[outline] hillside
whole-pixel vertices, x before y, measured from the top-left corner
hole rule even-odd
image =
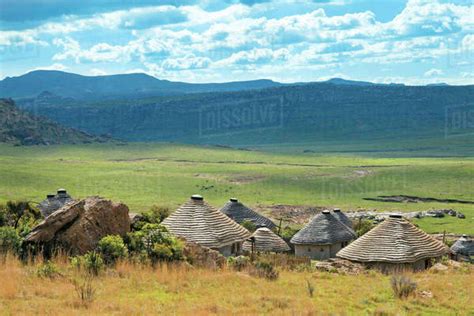
[[[440,141],[453,140],[453,136],[466,135],[474,131],[474,125],[468,122],[474,96],[474,86],[414,86],[392,85],[335,84],[329,82],[233,92],[219,92],[148,98],[105,100],[93,102],[70,101],[52,96],[20,101],[20,105],[25,109],[48,117],[67,126],[74,127],[95,134],[107,134],[130,141],[169,141],[200,144],[214,144],[246,146],[258,146],[264,144],[286,144],[313,143],[325,141],[341,141],[347,144],[359,141],[373,141],[379,143],[395,140],[435,139]],[[459,117],[466,117],[468,121],[457,122]],[[430,144],[424,143],[417,147],[426,147]]]
[[[218,83],[196,84],[163,80],[141,73],[98,76],[84,76],[60,71],[42,70],[34,71],[18,77],[10,77],[6,78],[0,82],[0,96],[17,99],[18,98],[36,97],[44,91],[48,91],[56,95],[67,98],[72,98],[80,100],[99,100],[104,98],[123,97],[138,97],[202,92],[233,91],[252,89],[258,89],[283,85],[269,80],[260,80],[236,82]]]
[[[89,143],[97,141],[103,141],[106,139],[99,137],[94,137],[88,134],[71,128],[67,128],[43,118],[37,117],[18,109],[15,104],[11,99],[0,99],[0,143],[7,143],[23,145],[40,145],[63,144]]]

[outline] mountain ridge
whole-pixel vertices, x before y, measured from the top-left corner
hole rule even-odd
[[[75,129],[63,126],[42,117],[38,117],[23,111],[17,108],[13,100],[9,99],[0,99],[0,143],[6,143],[18,145],[42,145],[87,143],[98,142],[104,142],[109,139],[102,137],[96,137]]]

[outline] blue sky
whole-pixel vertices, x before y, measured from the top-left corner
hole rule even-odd
[[[140,0],[119,1],[111,0],[0,0],[0,77],[17,76],[36,69],[54,69],[89,75],[143,72],[161,79],[191,82],[217,82],[266,78],[284,82],[317,81],[335,77],[376,82],[399,82],[409,84],[445,82],[452,84],[474,84],[474,6],[471,0],[278,0],[212,0],[162,1]]]

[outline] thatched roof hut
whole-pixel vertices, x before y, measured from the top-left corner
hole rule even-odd
[[[188,241],[194,242],[202,246],[221,251],[224,255],[228,255],[239,252],[243,241],[250,237],[250,233],[243,227],[204,201],[201,195],[193,195],[189,201],[184,204],[168,217],[162,223],[171,233]]]
[[[232,198],[219,210],[235,221],[240,224],[245,221],[249,221],[253,223],[257,226],[263,226],[267,227],[271,229],[275,228],[276,226],[271,220],[265,217],[254,211],[240,202],[236,198]]]
[[[333,244],[339,242],[349,241],[355,239],[356,237],[347,226],[340,221],[332,214],[326,210],[313,217],[311,221],[296,234],[293,237],[290,241],[293,244],[317,244],[322,245]]]
[[[400,215],[389,215],[391,216],[348,246],[337,253],[337,257],[365,264],[370,267],[378,268],[384,272],[407,269],[420,270],[428,267],[431,263],[431,259],[435,259],[449,253],[449,249],[442,243],[419,229]]]
[[[250,239],[254,241],[247,240],[243,244],[243,250],[248,251],[252,251],[252,245],[254,251],[259,252],[286,252],[292,250],[287,243],[280,237],[268,228],[266,227],[261,227],[256,230],[252,235]]]
[[[347,217],[339,208],[335,208],[334,210],[333,208],[333,215],[352,230],[353,229],[353,225],[352,220]]]
[[[351,228],[344,224],[338,219],[329,210],[324,210],[324,211],[316,215],[306,226],[293,236],[290,242],[295,245],[295,255],[309,257],[313,259],[324,260],[335,256],[335,255],[340,249],[344,247],[352,240],[357,237]]]
[[[45,218],[52,214],[54,212],[73,200],[73,198],[69,195],[65,189],[58,189],[56,195],[52,194],[47,194],[46,199],[41,202],[38,206],[40,210],[40,211]]]
[[[472,257],[474,257],[474,240],[470,239],[467,235],[464,235],[456,241],[451,247],[451,251],[453,252],[454,256],[457,260],[468,261],[472,261]]]

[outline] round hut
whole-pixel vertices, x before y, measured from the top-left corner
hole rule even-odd
[[[431,264],[433,259],[437,259],[449,253],[449,249],[442,243],[424,232],[405,219],[400,215],[390,215],[387,219],[365,234],[337,253],[337,257],[364,264],[369,268],[375,268],[385,273],[390,272],[408,270],[412,270],[416,271],[428,268]]]
[[[467,235],[464,235],[458,239],[450,248],[453,254],[454,259],[459,261],[474,262],[474,240],[470,239]]]
[[[69,195],[65,189],[58,189],[56,195],[52,194],[47,194],[46,199],[39,203],[38,207],[39,207],[40,211],[45,218],[47,217],[62,207],[66,204],[74,200],[73,199],[70,195]]]
[[[291,250],[288,244],[280,237],[268,228],[266,227],[260,227],[252,234],[251,238],[243,243],[243,250],[250,252],[286,252]]]
[[[237,199],[236,198],[232,198],[219,210],[235,221],[240,224],[245,221],[249,221],[253,223],[257,227],[261,226],[262,227],[267,227],[271,229],[275,228],[276,226],[271,220],[263,216],[246,206]]]
[[[328,210],[325,210],[318,214],[304,227],[297,233],[293,237],[290,241],[295,247],[295,256],[306,257],[318,260],[325,260],[334,257],[338,251],[349,244],[349,242],[356,238],[356,236],[353,231],[339,220]]]
[[[191,241],[203,246],[216,250],[227,256],[238,254],[241,252],[243,242],[250,237],[250,233],[243,227],[204,201],[203,197],[199,195],[193,195],[190,200],[177,209],[175,212],[165,219],[162,223],[171,233],[188,241]]]

